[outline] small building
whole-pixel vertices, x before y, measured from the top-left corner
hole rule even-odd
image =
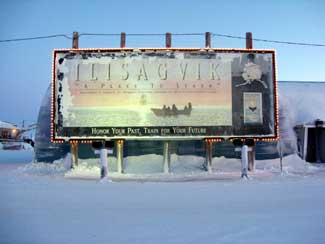
[[[325,163],[325,121],[319,120],[315,120],[315,122],[311,123],[304,124],[298,125],[294,128],[297,134],[297,141],[298,155],[303,159],[308,162]]]

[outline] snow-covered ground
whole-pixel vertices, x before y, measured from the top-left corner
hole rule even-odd
[[[321,165],[309,165],[293,154],[283,159],[283,173],[279,174],[279,160],[257,161],[255,173],[247,180],[240,180],[240,162],[236,159],[213,158],[213,172],[209,174],[201,171],[202,158],[188,156],[184,157],[172,155],[172,175],[166,176],[161,173],[161,156],[151,155],[126,159],[126,174],[122,176],[115,173],[110,174],[112,182],[98,182],[99,170],[96,160],[81,160],[80,167],[68,172],[62,160],[52,164],[32,164],[32,151],[0,151],[0,243],[29,243],[34,244],[53,243],[142,243],[264,243],[325,243],[325,167]],[[111,160],[110,169],[115,170],[115,161]],[[148,179],[149,175],[155,175],[155,179]],[[143,174],[139,174],[142,169],[148,170]],[[165,182],[157,181],[166,178]]]

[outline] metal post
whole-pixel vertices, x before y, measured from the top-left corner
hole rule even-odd
[[[283,154],[282,145],[282,141],[279,139],[277,143],[277,145],[280,161],[280,171],[282,174],[283,170]]]
[[[172,34],[168,32],[166,34],[166,48],[171,48],[172,44]]]
[[[170,141],[164,141],[163,148],[163,165],[164,173],[168,173],[172,172],[170,170],[170,163],[171,159],[170,150]]]
[[[205,35],[205,47],[207,48],[211,48],[211,33],[210,32],[206,32]]]
[[[78,49],[79,47],[79,36],[78,32],[73,32],[72,47],[74,49]]]
[[[248,170],[252,172],[256,171],[255,170],[255,145],[251,146],[250,146],[248,150]]]
[[[248,147],[247,145],[243,145],[242,147],[241,154],[241,163],[242,167],[241,178],[248,178],[247,171],[248,151]]]
[[[246,49],[252,49],[253,47],[253,43],[252,39],[253,41],[252,34],[251,32],[246,32]]]
[[[120,46],[121,48],[125,48],[126,44],[126,33],[125,32],[121,32],[120,42]]]
[[[212,142],[208,140],[205,141],[206,155],[205,166],[206,169],[209,173],[212,172]]]
[[[121,174],[124,173],[123,160],[124,155],[123,154],[124,144],[124,140],[117,140],[117,172]]]
[[[101,148],[100,151],[100,161],[101,167],[100,178],[102,179],[106,179],[108,175],[108,164],[107,153],[107,149],[105,148]]]

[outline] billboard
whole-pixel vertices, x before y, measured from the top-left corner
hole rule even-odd
[[[186,139],[243,137],[266,138],[276,138],[278,133],[277,102],[277,94],[275,72],[275,52],[271,50],[201,49],[77,49],[55,50],[53,57],[52,131],[52,140],[59,140],[78,139],[82,140],[122,138],[128,139],[161,138]]]

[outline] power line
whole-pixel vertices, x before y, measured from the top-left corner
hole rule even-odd
[[[41,36],[34,37],[20,38],[12,39],[0,40],[0,42],[8,42],[25,41],[31,40],[46,39],[60,37],[64,37],[71,40],[72,38],[65,34],[53,34],[55,35]]]
[[[321,47],[325,47],[325,44],[308,43],[297,42],[281,41],[273,40],[259,39],[253,38],[252,40],[256,41],[265,42],[275,43],[284,44],[295,45],[312,46]]]
[[[252,38],[253,41],[265,42],[274,43],[283,44],[296,45],[313,46],[321,47],[325,47],[325,44],[306,43],[300,42],[281,41],[275,40],[271,40],[255,38]],[[237,39],[246,39],[246,37],[236,36],[220,34],[213,33],[212,35],[215,36],[230,38]]]
[[[82,36],[119,36],[122,34],[118,33],[81,33],[80,32],[79,37]],[[159,33],[130,33],[125,35],[129,36],[165,36],[165,34]]]
[[[251,39],[254,41],[265,42],[282,44],[295,45],[314,46],[321,47],[325,47],[325,44],[306,43],[300,42],[283,41],[273,40],[262,39],[256,38]],[[82,33],[78,35],[81,36],[120,36],[120,34],[116,33],[115,34],[105,33]],[[134,33],[132,34],[125,34],[128,36],[165,36],[165,34],[163,33],[156,33],[152,34],[144,33]],[[246,39],[246,37],[230,35],[214,33],[212,33],[212,36],[224,37],[228,38],[237,39]],[[206,34],[204,33],[172,33],[173,36],[203,36]]]
[[[258,42],[264,42],[282,44],[293,45],[308,46],[321,47],[325,47],[325,44],[310,43],[300,42],[282,41],[274,40],[262,39],[258,38],[254,38],[251,40]],[[61,37],[72,40],[72,37],[69,36],[65,34],[54,34],[56,35],[40,36],[34,37],[20,38],[12,39],[0,40],[0,43],[8,42],[23,41],[54,38]],[[122,34],[118,33],[81,33],[80,32],[79,37],[84,36],[119,36]],[[165,36],[165,33],[131,33],[125,35],[129,36]],[[222,37],[236,39],[246,39],[246,37],[223,34],[217,33],[211,33],[213,37]],[[173,36],[203,36],[206,34],[204,33],[172,33]]]
[[[81,33],[80,32],[79,37],[82,36],[119,36],[122,34],[118,33]],[[129,33],[125,35],[128,36],[164,36],[167,34],[163,33]],[[172,33],[173,36],[201,36],[205,35],[205,33]]]

